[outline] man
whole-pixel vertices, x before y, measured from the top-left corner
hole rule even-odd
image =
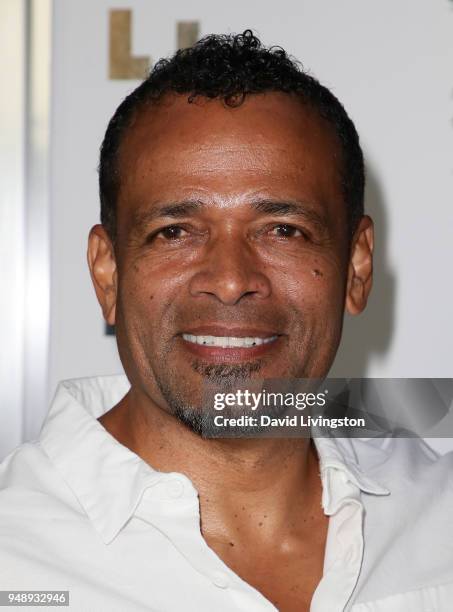
[[[268,611],[359,612],[451,610],[453,595],[453,543],[445,531],[451,484],[446,485],[452,458],[441,458],[413,439],[384,444],[341,439],[273,438],[206,439],[203,434],[203,394],[208,383],[230,386],[259,380],[326,377],[340,341],[344,310],[356,315],[364,309],[372,281],[373,224],[363,212],[364,163],[355,128],[337,99],[278,48],[266,49],[249,30],[238,36],[210,36],[168,60],[158,62],[148,79],[123,101],[110,122],[100,153],[101,223],[90,230],[88,258],[93,283],[107,323],[115,325],[119,351],[127,377],[103,377],[61,384],[38,442],[24,445],[2,464],[0,504],[0,585],[2,589],[69,590],[72,610]]]

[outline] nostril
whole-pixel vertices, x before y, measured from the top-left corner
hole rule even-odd
[[[192,296],[197,297],[205,295],[214,297],[222,303],[226,305],[236,305],[242,298],[254,296],[260,298],[264,298],[270,296],[270,281],[260,273],[253,270],[242,269],[240,270],[221,270],[217,269],[209,272],[199,273],[193,276],[190,282],[190,292]]]

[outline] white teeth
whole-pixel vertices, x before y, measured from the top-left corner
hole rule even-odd
[[[233,347],[240,348],[247,348],[257,346],[271,342],[277,339],[277,336],[273,336],[265,338],[251,337],[228,337],[206,336],[199,336],[188,334],[182,334],[183,339],[189,342],[206,346],[213,346],[225,348],[229,348]]]

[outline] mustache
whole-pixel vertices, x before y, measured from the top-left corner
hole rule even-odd
[[[230,307],[220,306],[215,308],[203,306],[199,308],[191,307],[183,312],[175,313],[174,321],[175,327],[180,331],[184,331],[197,325],[210,324],[221,324],[225,326],[238,327],[257,327],[275,332],[283,334],[288,329],[288,325],[291,318],[287,313],[292,311],[287,306],[286,310],[271,310],[267,307],[259,308],[256,302],[248,307],[242,306]]]

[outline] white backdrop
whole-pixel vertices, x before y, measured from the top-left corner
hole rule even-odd
[[[114,339],[103,335],[103,322],[90,282],[85,259],[86,240],[90,226],[98,221],[97,171],[98,150],[109,118],[120,101],[139,82],[108,79],[108,10],[117,8],[133,10],[133,54],[156,59],[175,50],[177,20],[199,21],[201,35],[213,32],[237,32],[251,26],[266,44],[280,44],[294,55],[340,98],[358,128],[368,163],[367,206],[377,225],[376,283],[368,310],[360,317],[346,320],[344,340],[331,374],[340,376],[407,377],[453,377],[453,366],[450,354],[453,337],[451,321],[453,290],[450,265],[453,260],[453,97],[453,1],[440,0],[281,0],[277,3],[250,0],[211,3],[207,0],[127,0],[55,0],[53,16],[51,162],[51,303],[49,397],[60,379],[121,371]],[[35,406],[44,415],[48,406]]]

